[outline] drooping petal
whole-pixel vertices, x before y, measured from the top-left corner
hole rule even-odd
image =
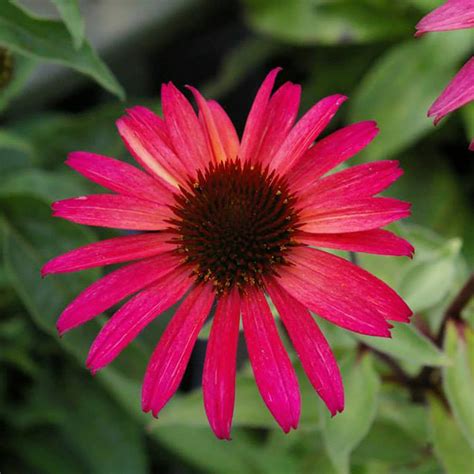
[[[201,328],[209,313],[214,299],[214,292],[211,285],[207,284],[194,287],[179,308],[164,332],[150,360],[146,372],[142,390],[142,407],[145,412],[151,411],[155,417],[176,391],[182,379],[194,345]]]
[[[114,305],[126,297],[133,294],[157,280],[164,275],[175,270],[179,264],[179,259],[171,253],[166,253],[125,266],[106,275],[87,288],[74,299],[62,313],[57,323],[57,329],[61,335],[65,332],[88,321]]]
[[[186,167],[188,174],[192,174],[197,168],[204,168],[211,160],[207,147],[204,132],[196,114],[190,103],[184,95],[171,83],[171,82],[162,86],[162,108],[170,139],[180,159]]]
[[[416,27],[417,32],[415,36],[420,36],[428,32],[456,30],[470,28],[474,28],[474,0],[447,0],[444,4],[432,11],[420,20]]]
[[[42,276],[50,274],[72,272],[107,265],[140,259],[153,256],[171,250],[177,246],[173,243],[168,243],[172,240],[170,234],[162,233],[146,233],[144,234],[118,237],[97,242],[78,248],[61,255],[54,258],[44,265],[41,271]]]
[[[270,164],[273,158],[287,137],[294,123],[298,113],[301,93],[301,86],[287,82],[277,90],[270,100],[268,106],[266,116],[265,134],[257,154],[255,160],[262,163],[265,166]]]
[[[211,156],[213,161],[216,162],[225,161],[227,158],[224,148],[213,113],[212,113],[208,103],[196,88],[191,86],[187,86],[192,92],[195,98],[199,108],[201,121],[205,134],[209,152],[209,156]]]
[[[76,223],[94,226],[133,230],[160,230],[167,227],[166,220],[172,216],[171,210],[166,206],[151,201],[147,201],[129,196],[105,194],[103,195],[89,195],[58,201],[52,204],[53,216],[63,218]]]
[[[274,84],[276,76],[282,68],[275,68],[267,75],[258,91],[248,116],[242,137],[239,156],[242,163],[254,159],[259,147],[265,130],[267,109],[270,97]]]
[[[344,392],[341,375],[336,361],[329,345],[320,329],[306,308],[289,294],[272,279],[266,280],[266,288],[286,328],[304,369],[312,385],[326,404],[332,415],[342,411],[344,407]]]
[[[290,132],[274,157],[271,164],[273,169],[277,169],[279,173],[284,174],[299,160],[328,124],[344,101],[348,98],[342,95],[337,94],[323,99],[313,106],[297,123]]]
[[[193,281],[189,274],[189,269],[183,268],[167,274],[151,286],[141,292],[130,300],[115,313],[103,327],[94,341],[90,349],[86,364],[89,369],[94,373],[112,362],[131,341],[149,324],[158,316],[180,300],[191,286]]]
[[[291,428],[296,428],[299,422],[301,401],[298,383],[294,369],[282,343],[269,307],[262,291],[251,287],[242,297],[241,305],[244,333],[250,360],[258,388],[263,399],[268,408],[285,433],[289,432]]]
[[[352,232],[337,234],[318,234],[299,231],[294,234],[294,239],[298,241],[311,246],[358,252],[362,252],[374,254],[396,256],[405,256],[412,257],[414,252],[413,246],[404,239],[386,230],[380,229],[375,229],[359,232]]]
[[[364,148],[374,139],[378,132],[376,122],[370,121],[356,123],[343,128],[331,134],[319,141],[311,148],[298,160],[294,164],[288,173],[288,180],[292,188],[296,191],[302,192],[314,183],[319,178],[343,162],[351,158]]]
[[[119,133],[126,146],[129,151],[139,164],[143,167],[153,176],[157,176],[175,187],[185,180],[187,174],[185,167],[171,147],[171,143],[167,135],[166,126],[162,119],[152,112],[144,107],[133,107],[127,111],[129,116],[123,116],[116,122]]]
[[[302,222],[301,229],[306,232],[319,233],[325,233],[356,232],[373,229],[384,226],[410,215],[410,204],[405,202],[390,198],[382,197],[364,198],[351,201],[346,199],[335,201],[328,200],[303,209],[301,212],[301,218]]]
[[[158,177],[153,178],[147,174],[127,163],[111,158],[104,156],[86,152],[74,152],[69,154],[67,159],[66,164],[90,180],[100,185],[117,193],[142,199],[149,200],[162,204],[169,204],[172,199],[172,188],[169,184]]]
[[[403,174],[403,170],[398,167],[398,161],[378,161],[376,162],[361,164],[330,175],[319,180],[307,188],[306,192],[299,198],[298,203],[301,207],[317,205],[323,202],[329,202],[340,199],[355,200],[373,196],[381,192],[387,188]]]
[[[218,438],[223,439],[230,439],[230,435],[235,399],[236,357],[239,333],[240,305],[240,298],[238,290],[234,288],[229,294],[221,297],[218,302],[207,346],[202,385],[205,410],[211,427]]]
[[[237,133],[233,124],[229,117],[219,103],[213,100],[209,100],[208,103],[209,107],[214,118],[221,141],[224,148],[227,159],[235,160],[237,158],[239,151],[239,139]]]
[[[295,298],[313,312],[335,324],[358,333],[377,336],[388,337],[390,326],[386,320],[407,322],[411,314],[411,310],[395,292],[383,282],[359,267],[343,259],[319,250],[306,247],[298,247],[287,258],[292,265],[279,269],[280,278],[277,282]]]
[[[444,116],[453,111],[474,100],[474,55],[454,77],[442,93],[436,100],[430,108],[428,112],[428,117],[434,117],[434,123],[437,124]]]

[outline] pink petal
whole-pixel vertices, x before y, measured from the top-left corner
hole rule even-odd
[[[160,179],[155,179],[131,165],[115,159],[92,153],[82,152],[74,152],[69,154],[67,159],[66,164],[90,180],[104,187],[120,194],[157,202],[161,204],[168,204],[172,201],[171,188],[169,184]]]
[[[192,284],[193,279],[189,277],[189,269],[185,268],[167,274],[154,284],[131,299],[114,314],[103,327],[94,341],[90,349],[86,364],[89,369],[94,373],[113,361],[130,342],[147,326],[158,316],[180,300]]]
[[[301,230],[314,233],[325,233],[356,232],[373,229],[384,226],[390,223],[406,217],[410,215],[410,204],[405,202],[390,198],[382,197],[364,198],[351,201],[346,199],[332,202],[331,201],[318,203],[310,207],[304,208],[300,213],[303,224],[302,223]]]
[[[291,296],[273,280],[267,281],[265,286],[286,328],[304,369],[311,383],[330,411],[333,416],[338,412],[342,412],[344,407],[344,392],[341,375],[335,358],[327,341],[316,323],[305,307]]]
[[[133,230],[159,230],[169,226],[166,222],[172,215],[168,206],[127,196],[119,195],[105,194],[84,196],[58,201],[52,204],[53,216],[60,217],[76,223],[94,226]]]
[[[239,139],[237,133],[233,124],[229,117],[222,107],[216,101],[210,100],[208,104],[215,121],[219,135],[227,157],[229,159],[235,160],[237,158],[239,151]]]
[[[427,32],[442,31],[447,31],[474,27],[474,0],[449,0],[425,16],[416,26],[417,31],[415,36],[420,36]]]
[[[201,285],[192,289],[189,295],[184,301],[179,308],[163,334],[151,358],[146,372],[142,390],[142,407],[145,412],[151,411],[155,417],[176,391],[182,379],[194,345],[201,328],[207,317],[214,301],[214,291],[211,285]]]
[[[398,161],[379,161],[377,162],[361,164],[330,175],[315,182],[312,186],[308,187],[306,193],[298,199],[298,204],[303,207],[307,206],[318,205],[318,203],[329,202],[339,199],[355,200],[372,196],[379,193],[388,187],[402,175],[403,171],[398,166]]]
[[[388,337],[390,326],[386,320],[407,322],[412,312],[395,292],[383,282],[364,270],[343,259],[319,250],[306,247],[300,247],[294,249],[288,258],[289,262],[294,264],[279,270],[280,278],[278,282],[283,288],[313,312],[335,324],[358,333],[377,336]]]
[[[474,151],[474,139],[470,144],[469,149],[470,151]]]
[[[41,271],[42,276],[55,273],[61,273],[72,272],[107,265],[150,257],[174,249],[177,245],[170,243],[171,237],[169,234],[161,233],[145,233],[145,234],[125,236],[109,239],[87,245],[73,250],[54,258],[44,265]]]
[[[206,140],[202,127],[195,112],[190,103],[182,93],[171,83],[162,85],[162,104],[163,112],[169,135],[177,154],[186,166],[189,175],[193,175],[196,168],[205,168],[211,159],[207,149]]]
[[[206,136],[209,153],[214,162],[226,161],[227,157],[224,148],[213,113],[212,113],[208,103],[200,93],[198,90],[191,86],[187,86],[192,92],[195,98],[199,108],[201,121]]]
[[[285,174],[299,159],[308,149],[328,124],[344,101],[348,98],[342,95],[337,94],[323,99],[313,106],[297,123],[290,132],[274,157],[271,164],[273,168],[278,170],[280,174]]]
[[[301,86],[292,84],[291,82],[287,82],[274,93],[269,102],[266,115],[265,133],[255,161],[259,161],[264,165],[269,165],[288,135],[294,123],[298,113],[301,93]]]
[[[397,256],[407,256],[411,258],[414,253],[414,249],[412,245],[404,239],[386,230],[377,229],[358,232],[351,232],[339,234],[316,234],[298,231],[294,235],[294,239],[299,242],[309,245],[319,247],[343,250],[357,252],[363,252],[375,254]]]
[[[233,289],[229,294],[221,297],[218,301],[216,312],[212,325],[211,331],[207,346],[202,383],[204,404],[209,423],[218,439],[230,439],[230,433],[234,408],[235,394],[236,359],[239,333],[240,305],[240,297],[237,289]]]
[[[366,121],[353,124],[339,130],[329,135],[318,142],[311,148],[298,160],[294,164],[288,173],[288,180],[293,190],[302,192],[314,183],[320,177],[343,162],[352,157],[364,148],[374,139],[378,132],[376,123],[372,121]]]
[[[106,275],[87,288],[74,299],[61,314],[56,326],[61,335],[65,332],[88,321],[114,305],[126,297],[138,291],[157,280],[164,275],[173,271],[179,264],[179,259],[171,253],[166,253],[125,266]]]
[[[129,114],[120,118],[117,122],[117,128],[128,150],[141,166],[142,166],[153,176],[155,176],[169,183],[174,187],[186,180],[187,172],[183,163],[178,157],[172,148],[171,143],[167,134],[166,126],[160,117],[144,107],[134,107],[126,111]]]
[[[275,79],[281,68],[275,68],[267,75],[258,91],[248,116],[242,137],[241,145],[239,155],[242,162],[254,159],[260,145],[267,121],[267,109],[272,89],[274,85]]]
[[[435,116],[434,121],[435,125],[446,115],[451,112],[474,100],[474,55],[455,76],[429,109],[428,114],[429,117]]]
[[[262,291],[251,287],[242,297],[241,306],[244,331],[249,356],[258,388],[263,399],[268,408],[285,433],[289,432],[291,428],[297,428],[299,420],[301,402],[297,378],[289,358],[281,341],[274,321],[264,295]]]

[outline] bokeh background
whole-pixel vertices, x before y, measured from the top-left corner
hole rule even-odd
[[[472,31],[441,33],[413,39],[414,26],[422,16],[442,2],[435,0],[80,0],[0,0],[0,234],[3,248],[0,261],[0,472],[5,473],[79,474],[206,473],[434,474],[439,473],[465,474],[474,473],[474,336],[474,303],[469,303],[455,316],[465,323],[447,324],[444,339],[439,331],[474,263],[474,156],[466,149],[474,131],[474,108],[469,105],[434,127],[425,114],[430,105],[474,48]],[[393,229],[416,245],[415,259],[358,256],[358,263],[395,287],[415,310],[413,325],[395,328],[391,341],[360,337],[322,325],[342,367],[348,404],[344,413],[331,420],[297,365],[304,402],[300,430],[284,436],[260,400],[241,347],[233,441],[217,441],[207,425],[199,389],[207,327],[202,333],[180,391],[156,421],[140,410],[140,383],[151,352],[173,311],[161,316],[111,366],[93,378],[83,367],[88,347],[106,315],[59,339],[54,322],[69,300],[101,274],[101,269],[40,280],[39,269],[47,259],[80,245],[118,234],[109,230],[82,227],[50,218],[49,204],[54,200],[96,192],[96,188],[63,165],[68,151],[85,150],[130,160],[113,125],[128,105],[143,104],[160,111],[160,83],[172,80],[179,88],[189,83],[200,88],[207,97],[220,100],[241,131],[256,90],[270,67],[283,66],[279,81],[301,82],[303,86],[302,112],[326,94],[343,93],[350,97],[325,133],[358,120],[376,119],[382,132],[375,141],[350,164],[380,159],[399,159],[406,173],[387,194],[413,202],[413,217]]]

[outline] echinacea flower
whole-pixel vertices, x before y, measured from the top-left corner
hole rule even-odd
[[[420,36],[426,33],[431,32],[448,31],[462,29],[474,28],[474,0],[448,0],[448,1],[424,17],[416,26],[417,31],[415,36]],[[474,56],[472,56],[459,72],[455,76],[429,109],[428,114],[429,117],[435,116],[434,121],[435,125],[447,114],[461,107],[474,100]],[[470,145],[469,149],[474,152],[474,138]]]
[[[374,196],[392,184],[402,173],[396,161],[383,161],[355,166],[327,176],[328,172],[363,149],[377,135],[376,123],[368,121],[352,124],[313,144],[346,98],[338,94],[320,100],[295,124],[300,98],[300,86],[287,82],[271,95],[278,69],[272,70],[260,87],[246,122],[241,141],[226,113],[217,102],[205,100],[197,90],[191,87],[199,109],[199,116],[182,93],[171,83],[162,86],[163,119],[144,107],[133,107],[116,125],[129,151],[146,172],[114,159],[82,151],[70,154],[66,163],[84,176],[114,192],[59,201],[53,204],[54,215],[82,224],[149,232],[115,238],[80,247],[52,260],[43,267],[43,274],[70,272],[98,266],[135,261],[108,274],[83,291],[62,313],[56,326],[61,334],[91,319],[127,297],[134,295],[108,320],[93,343],[86,364],[93,373],[110,363],[160,313],[183,300],[159,341],[146,370],[142,393],[143,410],[156,416],[178,389],[199,332],[214,307],[215,311],[205,359],[202,388],[205,408],[212,430],[220,438],[229,438],[234,407],[237,346],[240,318],[257,386],[267,407],[285,432],[297,427],[300,413],[300,394],[295,371],[281,341],[267,298],[272,299],[309,379],[333,416],[344,409],[344,396],[340,372],[327,341],[309,311],[341,327],[366,335],[390,337],[391,321],[408,322],[411,312],[401,298],[382,281],[346,260],[314,247],[388,255],[412,255],[412,245],[381,227],[409,215],[409,204],[395,199]]]

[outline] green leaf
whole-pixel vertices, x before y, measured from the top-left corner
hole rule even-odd
[[[20,55],[15,53],[12,57],[12,76],[9,81],[4,87],[0,87],[0,112],[4,110],[14,98],[20,94],[37,65],[37,61],[35,59]]]
[[[373,2],[361,0],[355,3],[349,0],[334,2],[330,2],[323,0],[295,0],[286,2],[269,0],[246,0],[246,17],[252,27],[279,40],[302,45],[313,44],[361,43],[402,36],[409,34],[412,27],[412,21],[404,15],[405,10],[396,6],[393,2],[385,2],[381,5],[377,5]]]
[[[459,239],[451,239],[439,249],[438,255],[434,258],[429,260],[416,263],[404,273],[402,281],[399,290],[408,304],[414,312],[420,312],[434,306],[445,298],[450,289],[450,285],[446,282],[451,282],[454,278],[457,266],[457,259],[459,255],[462,243]]]
[[[474,387],[474,331],[467,326],[450,322],[447,327],[444,345],[446,353],[450,356],[453,361],[452,365],[444,368],[442,372],[443,383],[443,387],[457,423],[461,429],[473,449],[474,449],[474,407],[473,403]]]
[[[64,383],[65,393],[68,398],[66,406],[67,410],[61,430],[74,444],[74,448],[89,465],[89,472],[106,473],[140,474],[148,472],[144,446],[144,440],[140,427],[126,415],[122,411],[89,376],[85,375],[84,377],[69,377]]]
[[[69,34],[63,23],[34,16],[27,11],[8,1],[4,1],[0,10],[0,44],[18,53],[33,58],[49,61],[67,66],[93,78],[106,89],[123,99],[125,94],[122,88],[110,71],[87,42],[83,43],[80,49],[76,50]]]
[[[364,354],[358,359],[343,366],[342,371],[345,389],[345,397],[346,403],[344,412],[332,418],[326,416],[323,431],[323,437],[330,457],[339,473],[349,473],[349,461],[351,453],[368,433],[375,417],[380,386],[380,380],[373,366],[371,354]]]
[[[444,88],[472,47],[472,35],[469,30],[452,32],[448,35],[430,35],[395,46],[384,55],[367,74],[360,84],[350,104],[350,121],[373,119],[377,121],[381,131],[377,139],[365,150],[363,155],[367,160],[386,159],[400,152],[429,132],[434,130],[432,123],[426,116],[428,108]]]
[[[440,400],[430,396],[429,401],[431,428],[435,454],[443,465],[447,474],[472,474],[474,451],[465,438],[452,417],[446,410]]]
[[[450,364],[450,359],[425,336],[412,324],[396,324],[391,332],[393,336],[389,339],[358,335],[356,337],[367,345],[388,355],[420,366],[442,366]]]
[[[274,43],[265,39],[252,37],[239,43],[237,47],[229,52],[225,57],[222,64],[214,78],[203,87],[206,97],[218,98],[232,91],[241,82],[258,67],[263,63],[267,61],[281,49]]]
[[[280,470],[272,471],[271,456],[263,456],[255,439],[243,430],[238,430],[231,442],[225,443],[217,439],[208,427],[182,426],[163,426],[152,431],[150,435],[171,451],[186,461],[198,467],[203,472],[221,474],[264,473],[279,472],[284,473]]]
[[[34,169],[27,169],[18,172],[4,180],[0,180],[0,196],[5,197],[28,194],[40,198],[46,202],[50,202],[75,196],[80,196],[86,194],[89,189],[87,182],[71,172],[51,172]]]
[[[63,20],[73,39],[75,48],[79,49],[83,43],[84,37],[84,22],[81,15],[79,7],[78,0],[50,0],[56,7]]]

